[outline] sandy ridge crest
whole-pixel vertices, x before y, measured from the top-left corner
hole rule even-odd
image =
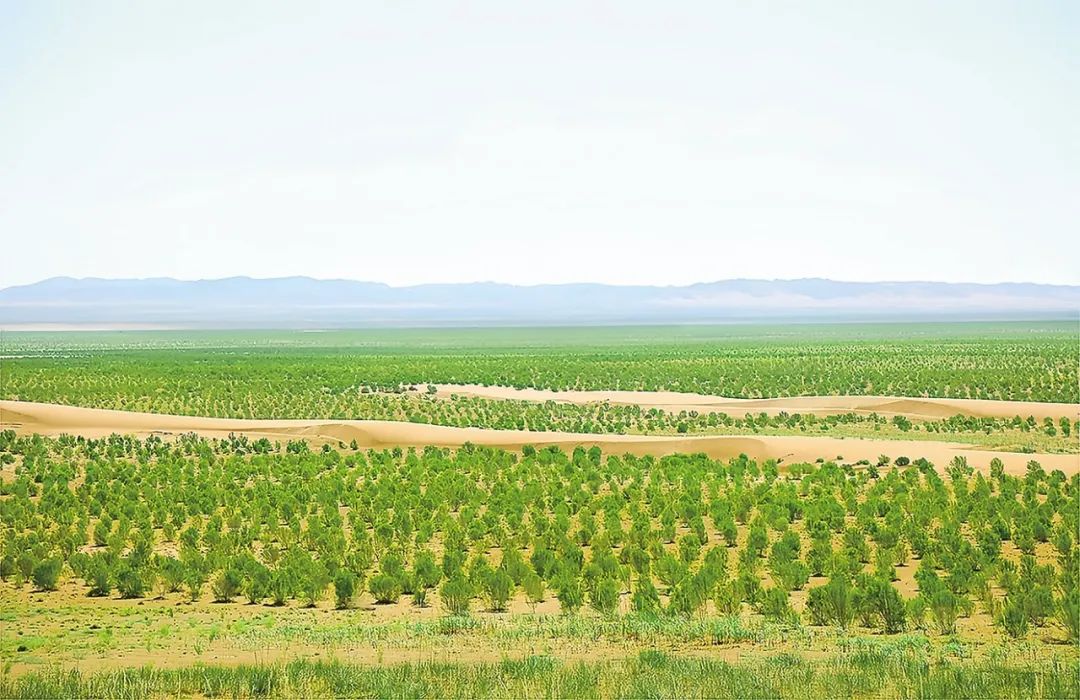
[[[739,417],[747,413],[766,413],[772,416],[782,412],[823,416],[850,413],[865,414],[876,413],[886,417],[901,416],[920,419],[940,419],[957,415],[1004,418],[1032,416],[1037,419],[1068,417],[1075,421],[1080,415],[1080,405],[1065,403],[901,397],[895,396],[807,396],[764,399],[737,399],[693,393],[662,391],[588,391],[578,390],[556,391],[470,384],[466,385],[437,385],[436,397],[447,398],[453,395],[493,399],[541,402],[550,401],[577,404],[607,403],[620,406],[637,405],[644,409],[658,408],[670,412],[695,411],[699,413],[720,412]]]
[[[927,459],[944,468],[956,455],[966,457],[972,466],[986,470],[992,458],[999,458],[1010,473],[1023,473],[1029,460],[1036,460],[1047,469],[1060,469],[1067,474],[1080,473],[1080,455],[1026,454],[982,450],[967,444],[949,442],[790,436],[652,436],[584,434],[452,427],[389,421],[345,420],[263,420],[211,418],[130,412],[15,401],[0,401],[0,429],[14,429],[17,433],[53,436],[68,434],[96,438],[116,433],[144,437],[152,434],[171,435],[193,432],[206,437],[226,438],[230,433],[274,440],[306,439],[314,444],[356,442],[361,448],[412,447],[434,446],[457,447],[469,443],[519,451],[524,445],[544,446],[553,445],[566,449],[597,446],[609,453],[659,456],[676,453],[705,453],[711,457],[727,459],[743,453],[758,460],[777,459],[787,463],[842,458],[846,463],[865,459],[875,463],[879,455]]]

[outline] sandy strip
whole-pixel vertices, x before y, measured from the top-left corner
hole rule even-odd
[[[668,412],[695,411],[702,413],[716,412],[741,417],[747,413],[775,415],[782,412],[823,416],[847,413],[867,414],[874,413],[888,417],[900,415],[918,419],[939,419],[958,415],[1007,418],[1032,416],[1037,419],[1068,417],[1074,420],[1080,417],[1080,404],[964,399],[919,398],[884,396],[808,396],[767,399],[737,399],[691,393],[636,391],[559,391],[476,385],[436,385],[438,397],[447,398],[453,395],[505,400],[510,399],[538,402],[551,401],[576,404],[607,403],[614,405],[637,405],[644,409],[657,408]],[[424,392],[424,385],[418,385],[420,391]]]
[[[841,458],[849,463],[864,459],[874,462],[882,455],[928,459],[940,467],[947,466],[954,456],[965,456],[972,466],[986,470],[992,458],[999,458],[1010,473],[1023,473],[1029,460],[1036,460],[1047,469],[1061,469],[1068,475],[1080,471],[1080,455],[1025,454],[982,450],[967,444],[949,442],[789,436],[661,436],[607,435],[464,428],[387,421],[343,420],[254,420],[209,418],[128,412],[13,401],[0,401],[0,429],[13,429],[22,434],[38,433],[47,436],[67,434],[96,438],[115,433],[144,437],[152,434],[169,435],[192,432],[208,437],[225,437],[232,433],[273,440],[306,439],[315,444],[356,441],[363,448],[442,446],[455,448],[467,442],[517,451],[524,445],[544,446],[556,445],[569,451],[576,446],[598,446],[606,452],[661,456],[674,453],[705,453],[714,458],[731,458],[742,453],[759,460],[774,458],[787,463]]]

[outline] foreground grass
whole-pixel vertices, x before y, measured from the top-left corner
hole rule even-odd
[[[707,659],[674,657],[647,650],[631,661],[566,664],[544,656],[476,665],[428,663],[373,667],[347,664],[298,661],[282,665],[221,667],[199,666],[175,670],[138,669],[85,675],[75,671],[51,671],[0,680],[0,698],[133,698],[196,696],[219,698],[358,697],[389,698],[418,697],[554,698],[559,697],[610,698],[710,697],[768,698],[777,697],[823,698],[828,697],[979,698],[1001,697],[1072,698],[1080,696],[1076,664],[1058,662],[1032,662],[1022,665],[1000,662],[929,662],[920,655],[886,648],[865,648],[831,661],[811,661],[785,654],[750,663],[733,664]]]
[[[569,641],[631,641],[642,644],[710,643],[714,645],[802,639],[809,635],[802,625],[787,625],[765,621],[746,622],[735,616],[693,617],[630,613],[611,617],[576,615],[516,615],[504,620],[488,620],[475,616],[446,616],[424,621],[397,621],[372,625],[350,621],[334,625],[304,621],[282,624],[267,624],[269,620],[234,626],[234,639],[241,647],[261,649],[297,643],[326,647],[360,644],[378,644],[392,647],[457,645],[464,636],[504,645],[527,642],[538,639]]]

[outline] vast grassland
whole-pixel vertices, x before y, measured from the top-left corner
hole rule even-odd
[[[359,449],[344,442],[172,436],[49,439],[7,429],[0,439],[0,697],[315,696],[673,697],[708,696],[1077,697],[1080,656],[1080,476],[1029,463],[1026,473],[1008,474],[990,452],[982,462],[927,463],[920,455],[850,464],[831,454],[805,464],[683,454],[652,458],[580,449]],[[961,416],[909,421],[874,415],[736,415],[434,396],[427,383],[690,391],[738,397],[870,394],[1077,402],[1078,358],[1075,323],[947,325],[456,330],[351,332],[4,334],[0,398],[218,417],[371,418],[540,431],[818,435],[964,441],[1017,452],[1077,452],[1076,414],[1053,420]]]

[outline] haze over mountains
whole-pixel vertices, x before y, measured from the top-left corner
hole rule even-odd
[[[154,325],[169,327],[246,328],[317,328],[378,326],[614,323],[687,323],[760,320],[896,320],[922,318],[1075,318],[1080,311],[1080,286],[1019,283],[979,284],[929,282],[843,282],[824,279],[770,280],[737,279],[682,286],[622,286],[599,284],[563,284],[523,286],[495,283],[439,284],[393,287],[381,283],[347,280],[318,280],[306,277],[263,279],[236,277],[213,280],[183,281],[169,278],[113,279],[59,277],[28,285],[0,289],[0,326],[11,327],[45,324],[101,326]]]

